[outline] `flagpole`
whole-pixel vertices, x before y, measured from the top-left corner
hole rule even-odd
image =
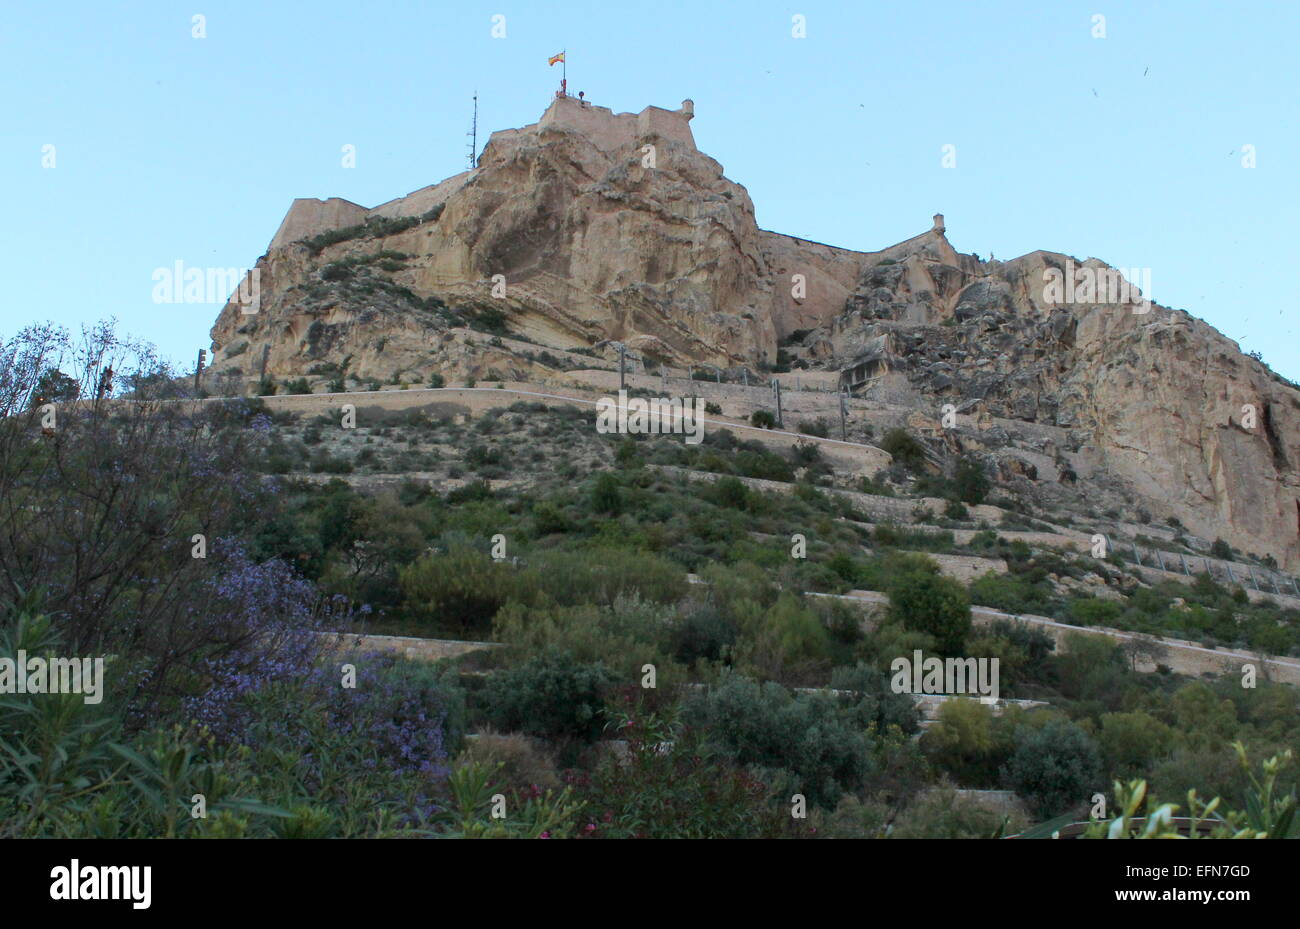
[[[562,78],[565,97],[567,95],[567,49],[562,51]]]

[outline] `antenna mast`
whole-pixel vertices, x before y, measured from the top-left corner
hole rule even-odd
[[[476,142],[477,122],[477,91],[475,91],[473,98],[473,115],[471,129],[467,134],[472,139],[469,146],[468,163],[469,169],[472,170],[476,167],[476,158],[477,146]]]

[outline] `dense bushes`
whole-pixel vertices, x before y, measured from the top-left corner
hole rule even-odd
[[[0,607],[25,601],[0,624],[8,648],[100,650],[114,654],[111,702],[7,701],[0,709],[0,832],[18,835],[358,835],[741,836],[825,834],[990,835],[999,823],[950,789],[1012,787],[1043,817],[1077,809],[1112,778],[1144,776],[1166,796],[1196,787],[1234,799],[1250,790],[1228,746],[1237,737],[1267,758],[1300,738],[1294,691],[1262,681],[1257,689],[1132,671],[1159,658],[1140,635],[1122,650],[1100,635],[1068,640],[1059,655],[1042,630],[1009,621],[972,629],[966,593],[915,550],[963,550],[952,534],[866,522],[855,501],[832,490],[817,445],[802,442],[781,454],[711,429],[702,445],[594,437],[572,417],[524,405],[462,425],[450,415],[411,413],[329,441],[319,420],[300,431],[259,404],[211,405],[204,418],[127,416],[101,421],[70,417],[67,433],[32,441],[29,397],[17,391],[0,436],[0,576]],[[1091,572],[1089,559],[1038,551],[983,528],[965,550],[1005,557],[1009,573],[978,578],[969,596],[986,605],[1144,631],[1180,628],[1199,640],[1293,646],[1300,616],[1199,577],[1194,584],[1128,588],[1110,572],[1111,599],[1060,595],[1058,581]],[[916,702],[889,687],[889,662],[917,650],[998,660],[1003,694],[1049,702],[1045,710],[951,700],[919,741]],[[354,631],[361,618],[377,631],[495,640],[503,645],[433,666],[374,656],[315,654],[317,627]],[[950,518],[966,518],[988,487],[977,462],[962,458],[950,479],[925,466],[926,447],[901,430],[886,437],[900,464],[888,478],[947,496]],[[299,471],[399,470],[429,463],[478,478],[446,488],[435,481],[376,492],[291,479]],[[554,449],[520,443],[520,431],[539,436],[558,424],[565,459],[549,474]],[[889,608],[801,592],[841,593],[853,587],[888,591]],[[47,585],[57,621],[38,621],[22,590]],[[32,361],[39,389],[71,397],[74,385]],[[491,733],[457,755],[467,723]],[[543,466],[495,486],[486,480],[532,462]],[[509,815],[497,821],[487,811],[496,792],[506,795]],[[790,816],[795,793],[811,801],[810,821]],[[208,819],[188,815],[194,792],[208,798]],[[716,481],[692,480],[659,464],[710,472]],[[744,477],[794,482],[772,494]],[[190,555],[195,533],[208,537],[204,557]],[[807,550],[790,551],[797,531]]]
[[[956,655],[960,653],[971,627],[970,603],[965,590],[956,582],[939,574],[937,565],[922,557],[902,557],[897,560],[888,587],[890,617],[907,629],[933,635],[937,648],[945,655]]]
[[[487,720],[498,729],[559,740],[594,741],[601,733],[606,723],[601,713],[608,690],[615,682],[604,663],[580,663],[570,652],[547,650],[516,666],[498,672],[492,676],[481,697],[482,710]]]
[[[235,682],[216,731],[164,724],[132,734],[124,730],[120,700],[86,705],[81,694],[19,695],[0,706],[0,833],[7,837],[119,837],[251,836],[320,837],[387,834],[397,829],[425,826],[435,811],[447,770],[446,759],[464,730],[462,697],[437,668],[400,662],[388,656],[348,656],[357,673],[356,687],[341,686],[341,663],[323,663],[305,675]],[[10,658],[19,648],[38,654],[65,652],[47,621],[26,611],[8,618],[0,654]]]
[[[722,748],[739,764],[753,766],[786,802],[792,793],[803,793],[811,804],[833,806],[844,791],[860,787],[868,772],[869,743],[863,732],[851,722],[854,706],[844,711],[835,699],[825,694],[795,694],[774,683],[763,684],[731,674],[709,692],[689,696],[684,704],[686,722],[706,729],[710,741]]]
[[[1093,792],[1105,786],[1100,757],[1095,743],[1080,727],[1064,720],[1054,719],[1037,729],[1033,729],[1020,741],[1008,763],[1004,774],[1007,784],[1028,801],[1039,816],[1046,818],[1087,805]]]
[[[573,781],[589,806],[587,835],[599,838],[756,838],[791,834],[795,823],[779,803],[769,803],[769,788],[757,776],[725,759],[705,738],[701,730],[684,728],[634,705],[614,715],[613,728],[627,744],[625,759],[609,752],[590,775],[577,775]]]
[[[409,615],[434,628],[455,628],[464,636],[484,636],[490,631],[492,618],[507,601],[516,585],[516,575],[510,566],[493,561],[489,556],[468,548],[456,547],[444,555],[427,555],[400,571],[399,581]]]
[[[894,428],[886,432],[881,441],[880,448],[892,456],[895,462],[913,470],[917,470],[924,466],[926,458],[924,446],[906,430],[899,428]]]
[[[954,486],[958,499],[963,503],[977,505],[983,503],[989,492],[991,484],[982,466],[976,459],[963,455],[958,461],[954,478]]]

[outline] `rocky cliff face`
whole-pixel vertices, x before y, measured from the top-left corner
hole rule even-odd
[[[921,422],[937,424],[946,403],[975,426],[932,433],[952,450],[979,451],[1004,474],[1036,483],[1121,486],[1126,500],[1141,500],[1155,519],[1177,518],[1192,532],[1300,567],[1299,393],[1212,328],[1182,312],[1144,303],[1102,262],[1042,252],[999,263],[955,252],[938,215],[931,230],[879,252],[858,253],[759,230],[748,193],[695,147],[689,127],[693,106],[623,115],[560,98],[534,126],[494,133],[474,170],[370,210],[344,200],[297,200],[258,267],[258,312],[227,304],[212,330],[215,370],[256,376],[264,361],[269,375],[340,385],[360,381],[428,383],[430,376],[543,378],[580,362],[563,350],[607,351],[607,340],[620,340],[649,364],[703,363],[754,372],[774,364],[841,372],[841,383],[858,395],[915,410]],[[1008,420],[1025,425],[1020,434],[993,423]]]

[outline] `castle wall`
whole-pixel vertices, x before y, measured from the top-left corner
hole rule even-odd
[[[384,203],[368,211],[367,218],[374,217],[393,218],[422,215],[437,205],[445,202],[460,188],[473,172],[465,171],[436,184],[427,186],[402,197]]]
[[[325,200],[310,198],[299,198],[295,199],[270,244],[269,249],[284,247],[298,240],[312,236],[328,230],[357,224],[363,222],[368,212],[366,208],[338,197]]]
[[[658,134],[665,138],[685,144],[694,149],[695,143],[689,125],[690,116],[680,111],[669,111],[658,107],[648,106],[637,117],[637,131],[639,136]]]
[[[684,100],[682,110],[672,111],[650,105],[639,114],[623,113],[615,114],[608,108],[584,103],[573,97],[555,99],[539,121],[537,129],[554,128],[570,129],[584,134],[602,151],[611,152],[632,146],[646,134],[655,134],[696,148],[688,122],[693,116],[693,104]]]

